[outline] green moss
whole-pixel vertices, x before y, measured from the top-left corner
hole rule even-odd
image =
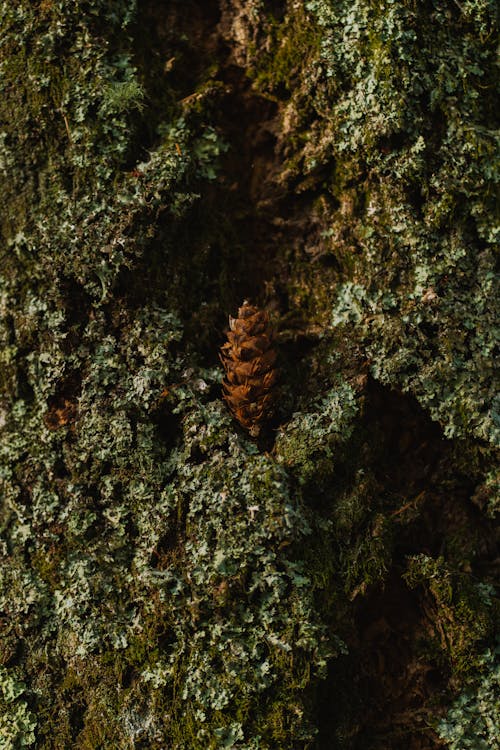
[[[411,588],[423,585],[430,595],[429,607],[435,608],[434,622],[436,643],[435,648],[436,652],[447,659],[456,679],[461,679],[472,674],[477,667],[476,661],[479,657],[478,650],[479,643],[492,639],[498,615],[498,602],[493,588],[484,584],[474,585],[466,574],[453,574],[442,558],[436,560],[424,555],[411,557],[405,578]]]
[[[267,95],[274,94],[279,96],[281,91],[288,92],[292,89],[294,83],[305,68],[314,61],[317,56],[321,40],[321,36],[315,24],[311,22],[311,18],[303,12],[302,8],[298,8],[296,13],[286,15],[282,23],[273,20],[270,26],[269,43],[270,48],[265,55],[259,55],[258,63],[255,70],[250,70],[256,88]]]

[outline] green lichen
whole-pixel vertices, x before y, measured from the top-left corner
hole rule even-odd
[[[16,676],[15,671],[0,667],[0,689],[2,694],[0,698],[0,749],[5,750],[15,750],[33,745],[35,741],[36,718],[29,708],[23,697],[26,687]]]
[[[298,193],[316,187],[330,206],[330,216],[323,219],[323,247],[311,249],[339,264],[336,294],[330,294],[331,323],[341,336],[362,345],[375,379],[414,395],[450,437],[474,436],[498,444],[498,403],[493,375],[493,358],[498,339],[498,310],[494,251],[498,236],[495,199],[498,176],[498,136],[494,117],[496,8],[493,2],[433,6],[432,12],[409,2],[375,4],[367,2],[337,3],[315,0],[304,4],[310,15],[299,27],[305,33],[314,18],[321,32],[319,53],[313,43],[297,40],[294,52],[304,60],[287,87],[283,113],[285,168],[281,180],[291,181]],[[279,44],[271,63],[262,53],[257,59],[262,68],[260,84],[264,91],[273,92],[273,77],[281,82]],[[293,18],[300,17],[301,9],[284,20],[279,31],[292,40]],[[319,274],[316,286],[326,288]]]
[[[342,164],[343,180],[332,188],[338,196],[356,180],[359,208],[351,219],[350,234],[358,254],[334,306],[332,325],[354,323],[371,362],[371,371],[378,380],[413,393],[450,436],[472,435],[498,442],[498,420],[491,360],[498,336],[493,250],[495,241],[494,183],[498,180],[498,152],[495,131],[491,129],[491,108],[493,45],[496,12],[491,2],[452,9],[436,6],[431,14],[409,3],[389,3],[377,6],[364,2],[334,6],[324,2],[306,3],[325,31],[321,60],[330,83],[334,103],[324,120],[331,137],[331,157]]]
[[[493,651],[488,649],[482,656],[478,664],[480,671],[453,703],[445,718],[438,723],[437,730],[439,737],[445,741],[450,750],[465,750],[469,748],[476,750],[497,750],[500,746],[500,739],[498,729],[498,717],[500,710],[499,692],[500,684],[500,666],[498,662],[498,648]]]
[[[358,411],[354,389],[346,383],[341,382],[338,386],[329,391],[313,412],[295,414],[287,424],[285,430],[277,434],[276,449],[277,458],[290,470],[297,472],[301,482],[306,482],[322,471],[330,472],[335,470],[335,449],[350,439],[353,428],[353,423]]]

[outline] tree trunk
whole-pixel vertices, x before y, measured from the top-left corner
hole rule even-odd
[[[0,748],[198,750],[409,750],[497,748],[495,638],[498,615],[495,515],[498,511],[498,420],[495,409],[494,347],[498,338],[494,256],[497,167],[495,58],[497,5],[491,0],[288,0],[76,0],[4,1],[0,6],[1,369],[0,374]],[[266,421],[250,434],[235,420],[222,398],[220,352],[228,325],[245,299],[271,316],[280,382],[266,385]]]

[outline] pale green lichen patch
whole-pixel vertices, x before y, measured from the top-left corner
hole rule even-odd
[[[498,403],[493,376],[493,359],[498,340],[498,303],[495,249],[498,238],[496,199],[499,158],[494,99],[497,16],[495,3],[434,4],[432,10],[404,1],[376,4],[366,1],[331,3],[324,0],[305,2],[308,18],[301,25],[294,52],[304,63],[282,75],[280,61],[286,47],[278,44],[272,61],[263,53],[256,56],[256,86],[269,95],[281,83],[284,168],[279,178],[299,193],[316,189],[329,207],[329,216],[322,217],[322,241],[305,236],[305,247],[338,267],[334,292],[329,272],[317,272],[316,293],[322,308],[330,305],[331,325],[352,342],[360,342],[376,380],[413,394],[451,438],[471,436],[497,444],[499,435]],[[290,12],[273,36],[293,39],[294,20],[303,11]],[[320,297],[329,281],[328,304]],[[319,46],[312,19],[320,28]]]
[[[35,743],[35,731],[37,722],[35,716],[30,710],[23,696],[26,686],[16,677],[15,670],[9,670],[4,667],[0,667],[0,749],[5,750],[15,750],[19,748],[30,747]]]
[[[353,388],[345,382],[339,382],[338,386],[330,390],[319,403],[315,404],[315,411],[295,414],[282,431],[278,433],[276,443],[276,458],[293,472],[297,472],[300,482],[308,482],[323,471],[334,473],[336,449],[344,445],[352,435],[353,427],[359,409]]]
[[[498,142],[491,124],[493,79],[492,66],[496,10],[491,2],[453,8],[436,6],[431,14],[407,2],[373,5],[362,1],[334,7],[322,1],[306,3],[325,31],[321,63],[329,80],[334,102],[325,119],[331,135],[331,156],[346,174],[337,194],[353,179],[366,198],[350,221],[357,254],[334,307],[333,326],[355,324],[370,359],[372,373],[378,380],[413,393],[450,436],[473,435],[497,443],[498,419],[492,371],[494,350],[498,340],[498,312],[493,251],[497,236],[493,186],[498,179]]]
[[[460,750],[464,748],[477,748],[477,750],[494,750],[500,747],[498,727],[500,681],[499,648],[486,650],[478,663],[479,673],[475,678],[470,680],[464,691],[456,698],[446,716],[437,724],[437,732],[451,750]]]

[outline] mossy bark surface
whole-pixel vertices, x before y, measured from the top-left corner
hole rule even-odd
[[[497,546],[499,413],[494,357],[499,335],[496,267],[498,146],[495,58],[497,8],[493,0],[300,0],[280,3],[262,0],[39,0],[1,1],[0,15],[0,750],[34,747],[43,750],[167,750],[408,750],[498,748]],[[219,352],[228,320],[245,298],[269,310],[276,328],[281,372],[274,417],[256,441],[241,429],[222,402]]]

